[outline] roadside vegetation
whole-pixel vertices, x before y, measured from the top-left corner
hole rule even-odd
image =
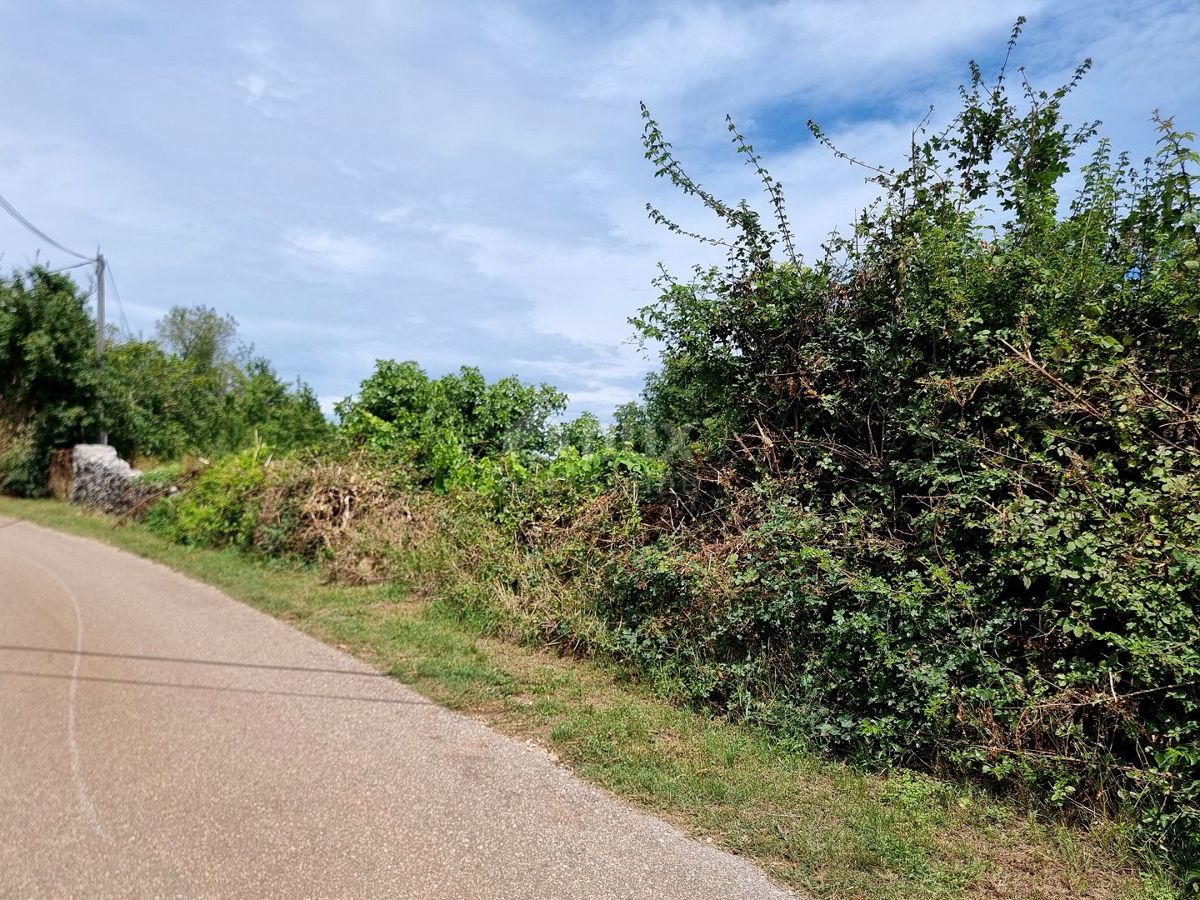
[[[777,881],[813,897],[847,900],[1029,900],[1165,900],[1173,895],[1167,873],[1144,871],[1113,822],[1085,831],[1036,815],[1026,805],[968,784],[897,768],[881,776],[829,758],[767,729],[732,722],[678,702],[675,684],[642,676],[602,658],[568,658],[533,641],[512,641],[510,619],[495,612],[484,595],[466,607],[462,597],[435,596],[408,583],[352,584],[330,580],[324,569],[230,548],[185,547],[148,529],[46,500],[0,499],[0,513],[102,541],[172,567],[351,653],[443,704],[487,723],[510,737],[535,742],[582,777],[702,839],[751,859]]]
[[[268,367],[206,352],[198,369],[166,326],[148,355],[168,372],[209,372],[210,419],[178,422],[172,446],[156,445],[158,398],[140,379],[87,373],[88,344],[55,330],[49,339],[62,366],[48,366],[20,311],[31,291],[49,291],[85,327],[83,299],[62,277],[35,270],[0,289],[0,400],[10,437],[0,436],[0,475],[11,490],[33,489],[46,448],[79,438],[100,400],[126,450],[184,461],[149,476],[183,489],[149,509],[144,528],[180,547],[225,547],[330,579],[314,611],[262,601],[384,662],[428,690],[553,742],[575,766],[614,790],[675,814],[669,793],[682,784],[688,827],[706,830],[703,806],[721,819],[720,840],[764,860],[781,877],[835,896],[1119,896],[1130,887],[1111,862],[1127,847],[1184,893],[1200,891],[1200,165],[1191,135],[1156,114],[1160,152],[1138,165],[1063,116],[1086,62],[1068,83],[1048,92],[973,68],[958,114],[941,128],[919,125],[904,165],[891,170],[853,159],[812,126],[814,136],[878,184],[881,198],[811,261],[797,253],[782,189],[731,121],[732,146],[763,180],[767,213],[711,195],[690,177],[646,109],[645,152],[657,172],[711,211],[718,231],[691,237],[726,248],[727,265],[660,280],[661,294],[632,324],[662,359],[638,403],[618,409],[609,428],[590,415],[564,423],[565,398],[550,386],[487,380],[474,368],[432,379],[415,364],[385,361],[339,409],[336,430],[317,421],[310,392],[284,387]],[[628,716],[599,701],[580,725],[581,697],[534,725],[543,690],[504,667],[529,661],[601,696],[639,696]],[[445,673],[426,676],[394,660],[456,648],[501,673],[486,703]],[[1062,854],[1108,844],[1073,882]],[[1041,827],[1012,812],[1014,802],[1042,812]],[[1090,828],[1094,836],[1058,839],[1065,824]]]

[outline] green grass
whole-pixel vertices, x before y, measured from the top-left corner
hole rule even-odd
[[[140,526],[115,527],[112,520],[48,501],[0,500],[0,514],[94,538],[176,569],[356,655],[440,703],[475,716],[503,732],[541,744],[582,777],[712,843],[752,859],[779,882],[815,896],[833,898],[1170,898],[1165,882],[1141,872],[1121,851],[1113,826],[1097,826],[1091,833],[1050,824],[968,786],[901,771],[885,776],[867,774],[778,741],[767,734],[682,708],[615,667],[557,657],[544,651],[499,640],[449,602],[408,597],[397,587],[350,587],[325,583],[318,572],[266,561],[234,551],[186,548],[168,542]]]

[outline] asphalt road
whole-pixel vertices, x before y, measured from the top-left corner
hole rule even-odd
[[[363,664],[213,590],[162,567],[93,542],[0,518],[0,897],[256,897],[553,898],[774,898],[787,896],[748,863],[700,843],[580,782],[536,748],[495,734],[477,722],[442,709]]]

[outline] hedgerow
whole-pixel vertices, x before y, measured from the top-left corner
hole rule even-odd
[[[667,279],[661,299],[634,320],[642,336],[661,342],[663,367],[647,389],[647,407],[692,434],[701,453],[672,467],[668,522],[614,567],[606,611],[631,658],[678,673],[696,699],[740,715],[769,720],[819,743],[877,761],[952,767],[1027,786],[1052,802],[1083,810],[1132,811],[1141,841],[1171,855],[1192,885],[1200,883],[1200,288],[1200,211],[1193,137],[1158,115],[1159,153],[1139,168],[1100,141],[1082,169],[1073,202],[1059,196],[1074,156],[1096,132],[1064,123],[1061,105],[1088,65],[1052,93],[1025,85],[1018,101],[974,67],[959,116],[940,134],[917,130],[907,165],[891,171],[870,166],[881,200],[810,264],[794,252],[780,188],[731,122],[732,141],[762,178],[777,220],[769,229],[747,203],[729,205],[701,189],[681,167],[648,111],[644,145],[659,174],[704,202],[729,229],[727,266],[684,282]]]
[[[381,362],[358,396],[342,404],[339,443],[322,455],[274,457],[263,447],[218,463],[151,513],[151,524],[180,540],[234,545],[326,565],[332,578],[399,581],[569,651],[611,654],[680,687],[691,701],[875,765],[901,764],[965,774],[1026,792],[1073,815],[1120,815],[1135,843],[1172,861],[1183,883],[1200,888],[1200,215],[1193,137],[1159,116],[1159,154],[1139,166],[1095,138],[1096,126],[1069,127],[1062,107],[1088,63],[1063,87],[1044,93],[1025,83],[1014,100],[1004,70],[992,85],[974,65],[959,114],[939,133],[922,123],[900,168],[867,167],[882,196],[810,263],[797,252],[781,188],[731,121],[732,143],[764,182],[772,226],[745,201],[729,205],[696,184],[645,110],[645,152],[661,176],[703,201],[727,230],[704,240],[727,247],[728,263],[685,280],[663,277],[661,298],[633,319],[640,335],[661,349],[661,368],[605,435],[594,421],[550,425],[565,399],[554,390],[509,379],[490,385],[472,368],[434,381],[414,364]],[[849,159],[813,124],[814,137]],[[684,230],[651,208],[654,220]]]

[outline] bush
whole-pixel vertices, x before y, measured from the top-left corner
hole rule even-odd
[[[199,474],[186,492],[156,503],[147,516],[147,524],[154,530],[182,544],[201,546],[222,546],[251,547],[257,526],[263,491],[267,478],[267,465],[270,458],[266,448],[258,447],[229,457],[207,468]]]
[[[1057,185],[1093,128],[1073,129],[1061,121],[1062,104],[1087,64],[1070,84],[1047,94],[1028,87],[1023,110],[975,70],[960,114],[945,132],[917,140],[906,168],[876,171],[882,200],[810,266],[793,251],[780,189],[731,123],[734,142],[762,176],[777,219],[770,231],[746,203],[726,205],[691,182],[647,114],[646,155],[685,192],[698,195],[733,232],[728,265],[684,284],[667,279],[661,299],[636,319],[642,334],[663,346],[663,369],[647,386],[647,406],[693,436],[698,455],[675,462],[666,499],[671,514],[627,558],[614,560],[608,612],[631,658],[676,672],[700,701],[788,727],[807,738],[868,759],[956,767],[1032,788],[1054,803],[1124,811],[1136,818],[1144,845],[1165,850],[1194,884],[1200,880],[1200,404],[1200,206],[1192,137],[1160,119],[1160,155],[1142,170],[1100,144],[1083,170],[1083,188],[1063,216]]]
[[[48,459],[43,460],[43,452],[38,446],[30,427],[21,427],[0,419],[0,493],[29,497],[43,496],[47,490]]]
[[[548,420],[565,407],[566,397],[549,385],[528,385],[511,376],[489,384],[477,368],[463,367],[458,373],[431,380],[416,363],[379,360],[374,373],[362,383],[358,395],[337,405],[343,435],[352,445],[390,454],[412,466],[440,491],[467,478],[474,461],[507,453],[536,454],[550,450],[552,430]]]
[[[32,497],[46,493],[51,449],[79,443],[94,434],[100,375],[94,349],[95,331],[87,309],[87,296],[67,277],[39,266],[0,281],[0,427],[20,436],[3,451],[0,490]]]

